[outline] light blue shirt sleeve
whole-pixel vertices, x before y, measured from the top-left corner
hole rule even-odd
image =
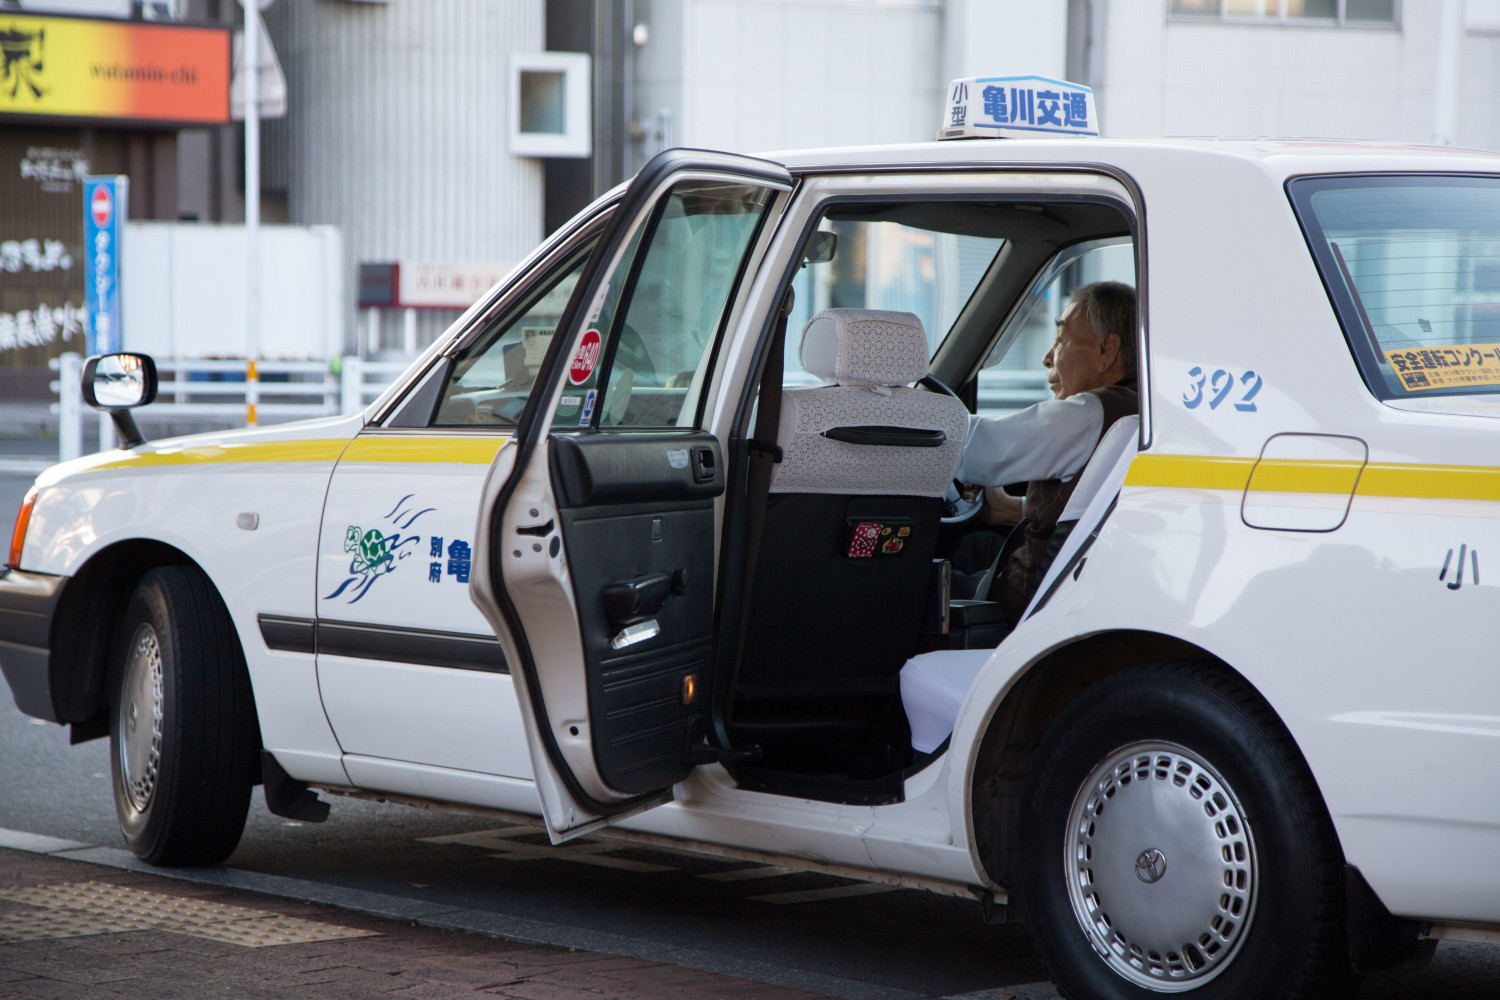
[[[1095,394],[1084,392],[1062,400],[1047,400],[1010,414],[998,416],[970,416],[966,441],[957,476],[960,481],[977,485],[996,486],[1032,480],[1067,479],[1083,470],[1099,441],[1103,425],[1103,406]]]

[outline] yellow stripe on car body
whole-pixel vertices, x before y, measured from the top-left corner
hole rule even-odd
[[[1329,462],[1277,459],[1258,463],[1255,459],[1202,456],[1142,454],[1133,461],[1124,485],[1134,487],[1245,491],[1255,473],[1254,492],[1322,494],[1349,494],[1351,475],[1359,475],[1353,493],[1358,497],[1477,500],[1500,502],[1500,468],[1491,467],[1385,463]]]

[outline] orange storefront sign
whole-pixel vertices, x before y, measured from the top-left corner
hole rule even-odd
[[[0,14],[0,117],[16,115],[74,119],[119,120],[164,123],[222,123],[229,122],[230,32],[226,29],[80,18]]]

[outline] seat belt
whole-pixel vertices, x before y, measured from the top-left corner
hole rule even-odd
[[[754,588],[755,576],[774,466],[781,461],[782,449],[775,443],[778,437],[784,369],[784,347],[789,316],[794,302],[794,290],[788,287],[777,314],[759,385],[755,426],[748,444],[749,464],[747,479],[747,541],[743,590],[738,622],[739,634],[735,647],[735,660],[730,680],[730,705],[732,713],[733,697],[744,652],[746,631]],[[728,756],[732,759],[754,759],[759,756],[759,747],[723,751],[703,744],[693,747],[697,752],[716,761]],[[693,760],[694,764],[708,760]]]
[[[1029,520],[1023,517],[1007,534],[1006,538],[987,568],[978,580],[972,599],[983,601],[991,600],[988,594],[1001,567],[1024,541],[1025,533]]]
[[[757,419],[749,445],[751,464],[748,478],[749,500],[750,562],[746,568],[752,570],[758,555],[758,547],[774,465],[782,460],[782,450],[777,444],[784,372],[784,346],[789,315],[794,301],[794,291],[789,286],[777,314],[769,354],[763,368],[757,399]]]

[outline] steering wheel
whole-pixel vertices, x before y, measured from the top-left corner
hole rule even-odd
[[[955,478],[946,489],[940,522],[946,525],[962,524],[972,519],[986,504],[982,493],[977,494],[973,500],[964,500],[962,493],[963,482]],[[959,398],[953,390],[935,376],[928,374],[918,380],[917,384],[933,392]]]
[[[945,525],[953,525],[962,524],[972,519],[985,505],[983,491],[978,493],[973,500],[964,500],[961,489],[963,485],[958,479],[954,479],[948,486],[945,493],[940,521]]]

